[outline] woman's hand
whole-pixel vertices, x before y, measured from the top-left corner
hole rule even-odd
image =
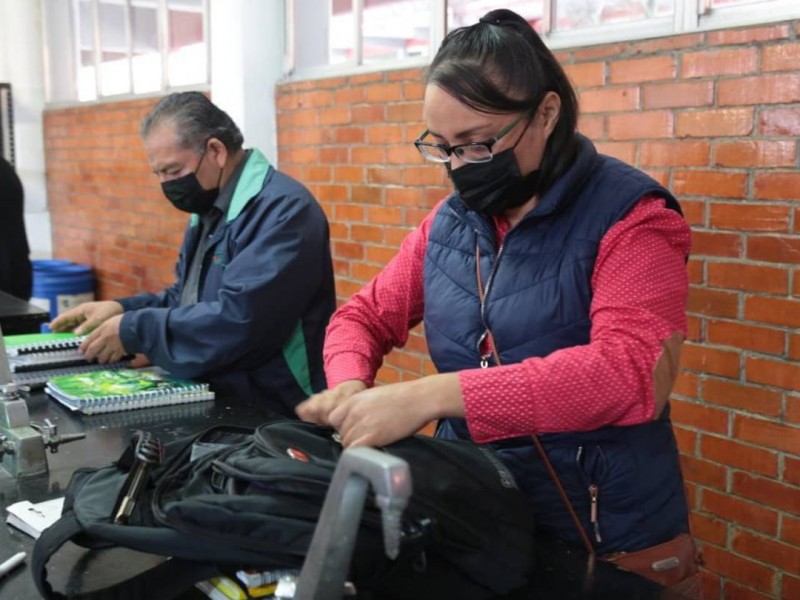
[[[444,417],[464,417],[464,409],[460,386],[457,375],[452,373],[431,376],[412,381],[376,387],[353,394],[339,403],[329,414],[329,423],[339,431],[344,446],[383,446],[416,433],[431,421]]]
[[[332,410],[342,402],[357,393],[367,389],[367,385],[363,382],[358,380],[349,380],[341,383],[334,388],[325,390],[310,397],[298,405],[295,410],[299,418],[306,421],[323,425],[330,425],[329,416]]]

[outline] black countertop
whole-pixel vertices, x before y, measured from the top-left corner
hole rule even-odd
[[[50,320],[49,312],[0,290],[0,325],[4,335],[13,335],[39,332],[41,324],[46,323]]]
[[[133,431],[140,429],[149,430],[165,443],[219,424],[253,425],[268,419],[270,415],[254,406],[243,406],[222,400],[177,406],[91,416],[74,415],[40,392],[27,399],[32,422],[49,418],[59,426],[59,433],[86,432],[86,439],[62,445],[55,454],[48,453],[49,474],[16,480],[0,469],[0,515],[5,515],[5,507],[22,499],[38,502],[63,495],[72,474],[77,467],[104,467],[120,456]],[[538,540],[536,562],[530,588],[512,595],[506,599],[569,600],[601,599],[616,600],[678,600],[684,598],[638,576],[620,571],[611,565],[598,561],[591,567],[583,550],[555,542]],[[55,590],[66,593],[102,588],[159,563],[161,558],[124,549],[90,552],[69,543],[55,555],[48,566],[49,580]],[[26,563],[0,581],[0,597],[4,600],[31,600],[39,598]],[[0,561],[24,550],[30,556],[34,540],[4,523],[0,528]],[[202,593],[189,592],[185,598],[203,598]]]

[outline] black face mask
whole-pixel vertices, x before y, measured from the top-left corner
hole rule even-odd
[[[173,180],[162,182],[161,186],[163,192],[170,202],[179,210],[190,213],[204,214],[210,210],[219,193],[219,186],[207,190],[202,187],[197,179],[195,171],[184,176]],[[198,164],[198,168],[204,157],[205,153]],[[220,180],[222,173],[220,169]]]
[[[491,161],[484,163],[468,163],[453,171],[448,168],[451,179],[461,199],[468,209],[488,215],[496,215],[506,210],[520,206],[534,196],[539,190],[540,170],[536,170],[523,177],[512,147],[494,155]]]

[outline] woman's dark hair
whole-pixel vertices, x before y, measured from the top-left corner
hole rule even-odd
[[[243,136],[240,130],[228,114],[215,105],[203,93],[191,91],[170,94],[161,99],[147,116],[143,120],[141,126],[141,136],[145,139],[155,126],[163,122],[170,122],[174,124],[180,146],[199,153],[203,151],[208,140],[213,137],[221,141],[229,152],[236,152],[242,148]]]
[[[548,92],[555,92],[561,99],[560,115],[554,130],[547,143],[541,166],[541,192],[546,191],[566,170],[574,160],[577,150],[576,130],[578,114],[578,102],[573,88],[558,61],[528,22],[516,13],[507,9],[497,9],[489,12],[474,25],[457,29],[447,35],[427,71],[424,83],[436,85],[474,110],[491,114],[534,111]]]

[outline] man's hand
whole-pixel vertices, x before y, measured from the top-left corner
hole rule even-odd
[[[295,410],[299,418],[306,421],[323,425],[329,425],[329,415],[334,408],[340,403],[355,394],[367,389],[366,384],[358,380],[349,380],[341,383],[334,388],[325,390],[317,394],[313,395],[303,402],[298,405]]]
[[[124,356],[128,354],[123,346],[119,336],[119,331],[122,315],[120,314],[109,318],[88,335],[86,339],[81,343],[80,349],[84,354],[86,360],[91,362],[95,360],[99,363],[104,364],[110,363],[118,361]]]
[[[129,367],[134,368],[140,368],[148,366],[151,364],[148,358],[143,354],[139,353],[134,356],[130,361]]]
[[[84,335],[92,331],[112,317],[123,314],[124,310],[121,304],[115,301],[99,301],[83,303],[59,315],[49,323],[50,329],[55,332],[72,332],[78,335]]]

